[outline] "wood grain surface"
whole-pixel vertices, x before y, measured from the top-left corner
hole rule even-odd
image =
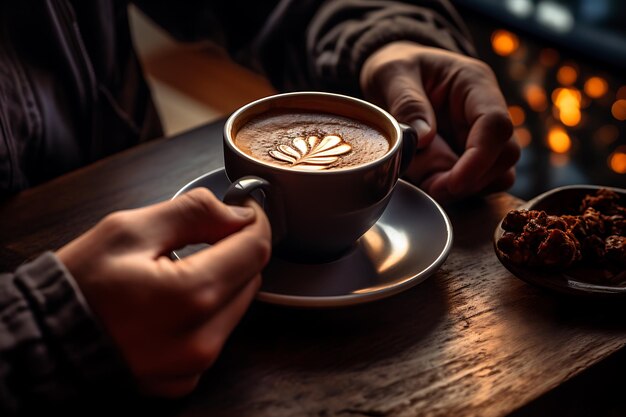
[[[197,416],[504,416],[544,394],[623,347],[626,342],[626,324],[623,303],[564,297],[541,291],[516,279],[499,263],[492,249],[493,229],[504,214],[522,202],[507,194],[499,194],[446,207],[454,225],[455,243],[448,260],[436,274],[423,283],[397,296],[360,306],[329,310],[296,310],[257,303],[253,305],[225,347],[220,359],[206,374],[199,388],[169,414]],[[143,145],[18,195],[0,205],[0,270],[10,270],[41,251],[61,246],[97,222],[103,215],[118,209],[137,207],[169,198],[185,183],[222,164],[220,122],[170,139]]]

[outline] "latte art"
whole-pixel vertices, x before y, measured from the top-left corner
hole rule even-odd
[[[338,160],[340,156],[349,152],[353,149],[349,144],[345,142],[338,135],[328,135],[321,139],[317,136],[302,137],[297,137],[292,140],[290,145],[278,145],[276,150],[269,151],[269,154],[275,159],[306,170],[322,170],[327,168]]]
[[[354,167],[374,161],[384,156],[390,148],[390,142],[384,134],[374,127],[360,120],[326,113],[295,111],[288,112],[270,111],[259,115],[249,120],[238,129],[233,142],[240,151],[261,162],[299,171],[324,171]]]

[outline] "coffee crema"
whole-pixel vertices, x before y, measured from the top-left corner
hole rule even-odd
[[[390,143],[384,134],[364,122],[346,117],[316,112],[268,112],[246,122],[235,135],[234,142],[237,148],[252,157],[263,162],[297,170],[313,171],[339,169],[357,166],[379,159],[389,151]]]

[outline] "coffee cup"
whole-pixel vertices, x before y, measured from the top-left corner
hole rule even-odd
[[[275,255],[302,260],[331,260],[350,250],[358,239],[375,224],[387,206],[397,181],[409,165],[416,148],[416,135],[412,128],[399,123],[386,111],[366,101],[343,95],[321,92],[294,92],[266,97],[245,105],[233,113],[226,122],[223,135],[225,172],[231,184],[223,200],[228,204],[240,204],[255,194],[264,207],[272,227]]]

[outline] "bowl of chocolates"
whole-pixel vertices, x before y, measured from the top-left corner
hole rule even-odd
[[[497,256],[504,266],[517,277],[529,283],[553,290],[570,294],[603,295],[626,294],[626,189],[587,185],[561,187],[542,194],[516,210],[511,210],[500,222],[494,234],[494,248]]]

